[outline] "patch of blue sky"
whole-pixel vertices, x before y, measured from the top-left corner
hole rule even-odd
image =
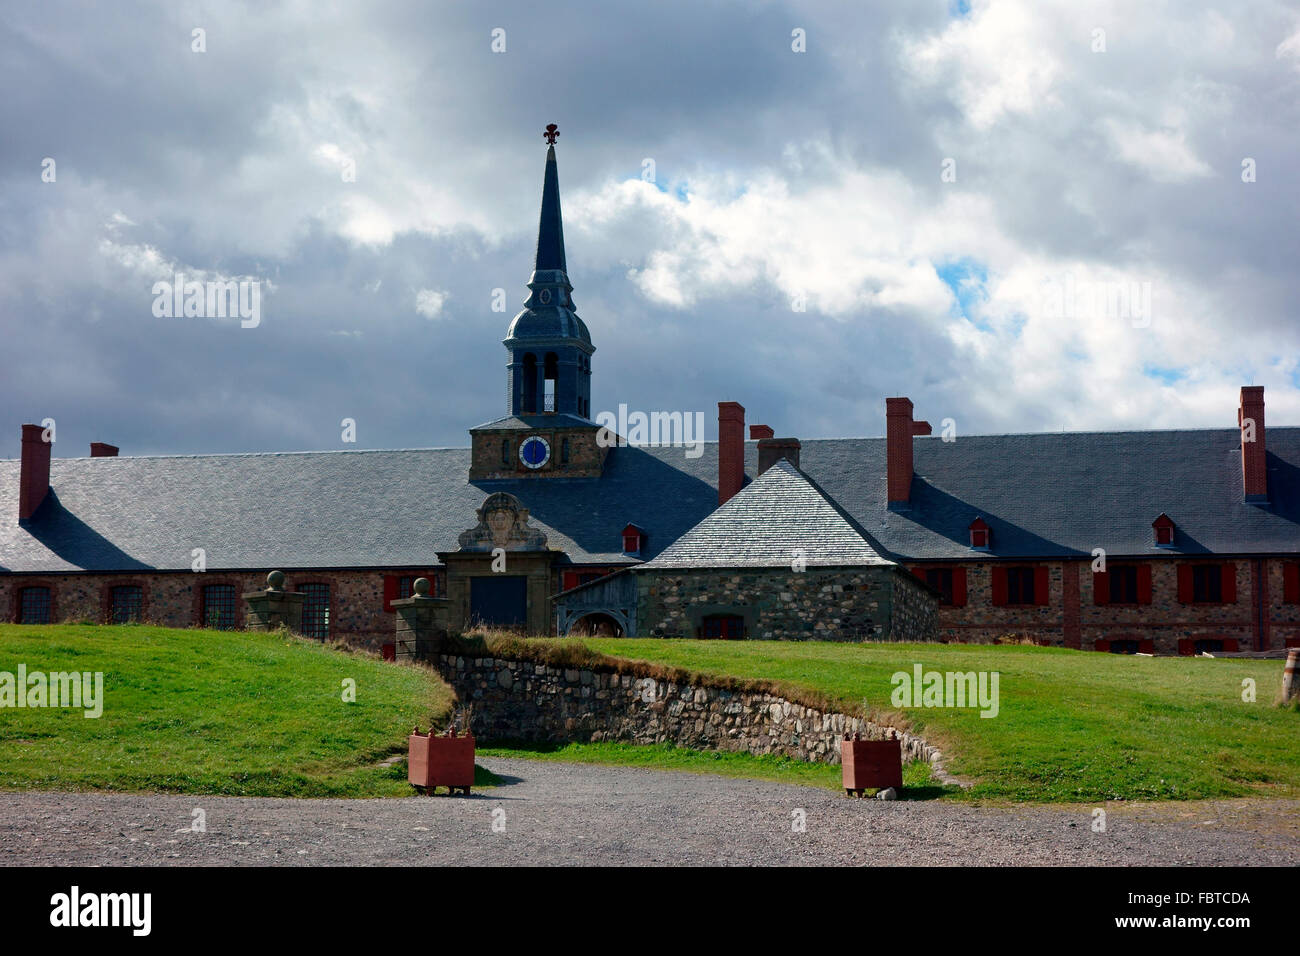
[[[987,321],[978,316],[978,306],[988,300],[987,283],[987,268],[982,264],[968,257],[951,260],[935,266],[936,275],[952,290],[954,302],[950,310],[952,315],[964,317],[982,330],[988,331],[990,327]]]
[[[1187,368],[1163,367],[1147,364],[1142,367],[1142,373],[1147,377],[1161,382],[1168,385],[1184,380],[1187,376],[1188,372]]]

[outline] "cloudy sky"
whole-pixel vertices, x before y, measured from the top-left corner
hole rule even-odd
[[[1240,385],[1266,385],[1270,424],[1300,424],[1300,14],[1292,3],[883,0],[872,2],[454,3],[11,4],[0,24],[0,290],[2,457],[16,457],[20,422],[57,421],[56,456],[82,455],[92,439],[120,444],[125,454],[467,445],[466,428],[505,414],[505,330],[526,293],[542,182],[545,124],[555,122],[573,297],[595,340],[593,409],[705,410],[712,438],[718,400],[741,401],[750,420],[802,438],[883,434],[885,395],[908,394],[921,418],[954,420],[957,433],[1231,426]],[[260,320],[155,315],[155,282],[186,278],[259,281]],[[343,418],[356,420],[356,445],[341,444]]]

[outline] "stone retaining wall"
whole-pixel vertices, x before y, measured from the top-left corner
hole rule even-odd
[[[789,569],[755,568],[723,569],[640,569],[635,572],[637,635],[649,637],[688,638],[701,637],[704,617],[718,613],[742,617],[746,638],[770,640],[862,641],[866,640],[933,641],[937,616],[937,599],[914,576],[890,564],[865,567]]]
[[[472,730],[480,738],[561,742],[620,741],[640,744],[669,743],[690,748],[780,755],[812,762],[840,763],[840,741],[846,732],[868,739],[901,738],[904,761],[921,760],[930,763],[936,778],[943,782],[958,782],[943,771],[941,753],[920,737],[844,713],[826,712],[772,694],[737,691],[701,683],[686,684],[595,669],[559,668],[535,662],[488,657],[479,658],[442,654],[432,661],[454,690],[461,703],[472,707]]]

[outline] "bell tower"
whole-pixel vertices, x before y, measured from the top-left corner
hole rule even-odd
[[[527,285],[529,293],[520,312],[513,319],[503,342],[508,354],[507,417],[470,430],[472,442],[471,480],[553,477],[599,477],[609,449],[596,440],[600,429],[591,419],[591,355],[595,352],[588,329],[575,310],[565,254],[555,146],[560,130],[550,123],[543,134],[548,145],[534,266]]]
[[[576,312],[567,271],[555,148],[559,130],[551,123],[544,134],[548,146],[534,267],[528,282],[529,295],[522,310],[511,323],[504,344],[508,352],[509,413],[516,416],[543,413],[562,413],[590,420],[590,394],[591,356],[594,351],[588,330]]]

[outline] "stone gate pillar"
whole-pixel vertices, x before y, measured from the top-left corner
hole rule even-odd
[[[283,587],[285,576],[283,572],[276,570],[267,575],[268,587],[264,590],[245,593],[241,596],[248,606],[246,621],[248,630],[273,631],[282,625],[294,633],[301,633],[302,611],[305,594],[285,591]]]
[[[392,600],[391,605],[396,613],[396,656],[398,660],[407,659],[427,660],[440,651],[448,632],[448,599],[429,596],[430,581],[422,576],[413,583],[414,595],[409,598]]]

